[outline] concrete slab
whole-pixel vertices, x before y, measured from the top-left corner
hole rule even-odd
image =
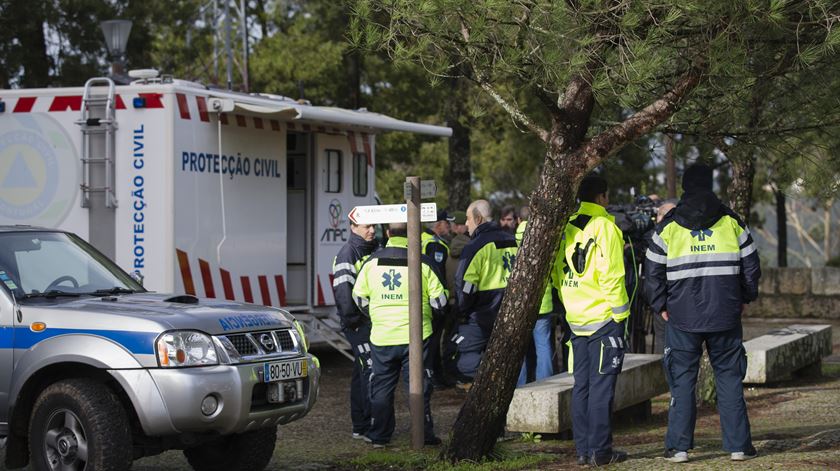
[[[773,331],[744,343],[747,354],[748,364],[744,383],[759,384],[789,379],[793,372],[818,363],[832,353],[832,326],[825,324],[818,325],[808,324],[797,324]]]
[[[507,430],[513,432],[558,433],[571,429],[571,417],[570,413],[572,390],[574,383],[573,376],[563,373],[538,382],[531,383],[516,389],[507,416]],[[614,407],[616,411],[639,404],[668,391],[661,363],[661,355],[653,354],[626,354],[623,369],[617,381]]]

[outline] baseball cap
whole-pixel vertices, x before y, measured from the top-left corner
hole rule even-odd
[[[463,211],[455,211],[452,213],[452,217],[451,221],[452,223],[461,225],[466,224],[466,213]]]
[[[438,211],[436,221],[441,221],[445,220],[450,222],[454,221],[454,217],[452,217],[445,211]]]

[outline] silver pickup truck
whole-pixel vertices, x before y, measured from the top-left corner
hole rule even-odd
[[[0,227],[0,437],[5,437],[5,468],[19,468],[31,464],[35,470],[126,470],[136,458],[181,448],[194,470],[262,470],[267,466],[276,444],[277,426],[304,417],[313,406],[318,393],[320,368],[317,358],[308,353],[303,329],[291,315],[278,309],[240,303],[146,292],[142,285],[77,236],[65,232],[20,226]]]

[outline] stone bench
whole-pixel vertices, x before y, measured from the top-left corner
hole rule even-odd
[[[748,363],[746,376],[744,382],[754,384],[761,384],[789,379],[794,372],[810,367],[817,369],[820,367],[822,358],[830,355],[832,351],[832,325],[805,325],[792,325],[782,329],[776,330],[748,341],[744,345],[747,353]]]
[[[511,432],[560,433],[571,429],[570,407],[574,377],[564,372],[538,382],[530,383],[516,389],[507,416],[507,430]],[[614,407],[615,411],[646,403],[652,398],[668,391],[668,387],[661,364],[661,354],[626,354],[623,369],[617,381]]]

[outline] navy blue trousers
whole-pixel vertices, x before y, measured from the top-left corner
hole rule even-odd
[[[578,456],[608,455],[612,453],[612,414],[617,376],[621,371],[626,346],[625,335],[625,324],[611,321],[590,336],[578,336],[573,334],[571,339],[572,345],[574,383],[571,407],[574,440]]]
[[[374,443],[389,443],[395,428],[394,398],[395,390],[401,373],[407,390],[409,382],[409,345],[383,346],[372,345],[373,371],[370,387],[372,420],[367,435]],[[424,368],[424,382],[423,386],[424,400],[424,431],[426,440],[433,437],[434,432],[430,406],[430,399],[432,394],[431,377],[431,371],[428,352],[429,347],[428,339],[424,344],[423,352]]]
[[[469,321],[460,325],[454,340],[457,345],[457,357],[456,364],[459,380],[467,382],[472,382],[476,374],[478,369],[490,336],[490,332],[470,319]]]
[[[743,346],[741,326],[727,331],[707,333],[696,333],[681,331],[668,323],[663,361],[665,373],[671,392],[668,426],[665,442],[666,449],[685,451],[694,448],[694,433],[696,421],[696,386],[702,349],[705,344],[714,373],[717,392],[717,404],[721,423],[723,447],[726,452],[746,452],[752,449],[751,433],[743,391],[743,384],[747,363],[745,350]]]
[[[346,338],[351,345],[354,357],[354,367],[351,375],[350,402],[352,429],[354,433],[365,434],[370,426],[371,414],[369,387],[372,363],[371,356],[371,347],[369,340],[371,327],[369,323],[354,329],[344,328],[343,332]]]

